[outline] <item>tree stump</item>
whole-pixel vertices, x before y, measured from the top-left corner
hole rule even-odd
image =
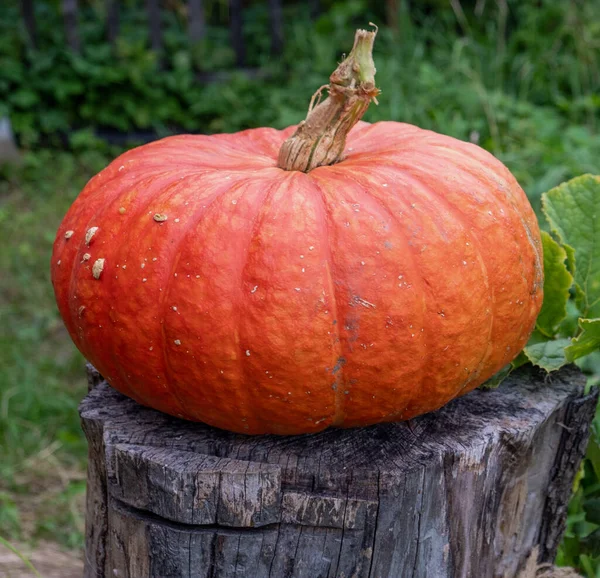
[[[239,435],[171,417],[141,406],[116,392],[90,367],[88,371],[91,391],[81,404],[81,417],[89,448],[85,577],[230,578],[511,578],[517,576],[534,547],[539,549],[540,562],[552,562],[563,531],[573,480],[584,454],[598,393],[584,394],[585,378],[572,366],[552,375],[551,381],[533,370],[517,372],[495,391],[477,390],[438,411],[410,421],[346,430],[331,429],[317,434],[288,437]]]

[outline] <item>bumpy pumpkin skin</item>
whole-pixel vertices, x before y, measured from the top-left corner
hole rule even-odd
[[[119,391],[145,405],[184,418],[243,433],[295,434],[406,419],[434,410],[473,389],[514,358],[527,341],[541,306],[543,277],[540,236],[536,218],[525,195],[505,165],[479,147],[405,124],[386,122],[371,125],[360,122],[349,135],[344,161],[305,173],[278,169],[275,163],[281,143],[293,130],[255,129],[232,135],[171,137],[125,153],[89,182],[69,211],[59,229],[52,258],[52,279],[60,312],[77,347]]]

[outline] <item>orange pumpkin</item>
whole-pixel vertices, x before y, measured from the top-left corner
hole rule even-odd
[[[89,182],[70,209],[58,231],[52,259],[52,278],[60,312],[76,345],[116,389],[143,404],[174,415],[238,432],[292,434],[318,431],[330,426],[348,427],[409,418],[433,410],[478,386],[515,357],[528,340],[541,305],[543,280],[540,236],[536,218],[520,186],[502,163],[477,146],[398,122],[356,123],[375,95],[371,51],[374,33],[359,31],[352,53],[331,76],[330,97],[312,110],[304,124],[281,131],[264,128],[228,135],[170,137],[125,153]]]

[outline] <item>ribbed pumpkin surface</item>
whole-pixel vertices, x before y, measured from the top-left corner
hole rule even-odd
[[[231,135],[171,137],[127,152],[90,181],[70,209],[58,232],[52,259],[52,278],[60,311],[75,344],[116,389],[144,404],[171,414],[240,432],[291,434],[405,419],[433,410],[478,386],[513,358],[526,343],[542,303],[542,261],[538,223],[525,195],[505,166],[479,147],[401,123],[358,124],[348,137],[345,161],[304,173],[276,168],[278,149],[292,130],[257,129]]]

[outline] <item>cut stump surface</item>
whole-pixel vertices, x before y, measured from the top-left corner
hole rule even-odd
[[[244,436],[173,418],[142,406],[114,391],[91,366],[87,367],[91,391],[80,406],[82,422],[89,444],[85,577],[136,578],[514,578],[525,565],[534,547],[538,547],[540,562],[552,562],[563,531],[573,480],[585,451],[590,423],[595,411],[597,391],[584,396],[585,378],[571,366],[553,374],[549,383],[536,371],[518,371],[494,391],[477,390],[437,411],[410,421],[346,430],[332,429],[316,434],[290,437]]]

